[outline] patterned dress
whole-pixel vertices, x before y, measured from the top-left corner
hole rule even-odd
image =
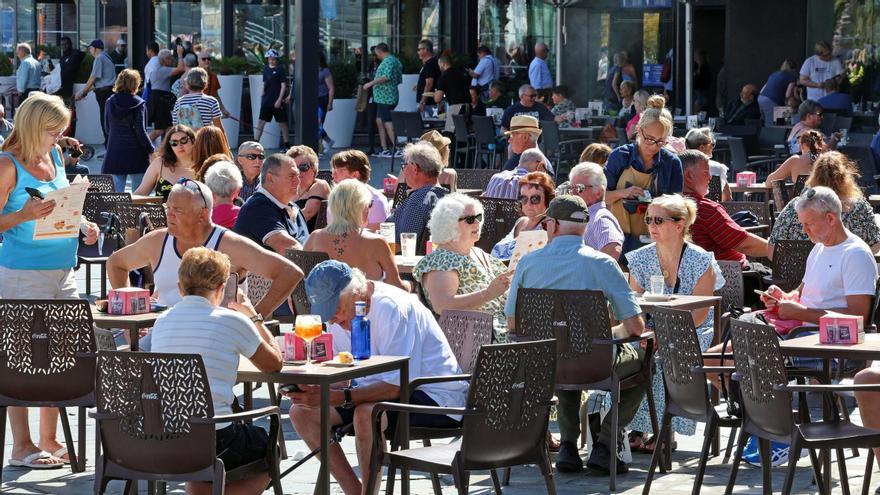
[[[841,220],[845,227],[854,234],[863,240],[870,246],[880,242],[880,228],[875,221],[873,209],[868,201],[863,198],[855,202],[850,210],[843,212]],[[794,205],[795,201],[791,201],[785,207],[777,218],[768,241],[772,245],[781,240],[808,240],[808,236],[804,233],[802,225],[799,220]]]
[[[565,119],[559,123],[559,128],[568,128],[572,127],[572,122],[575,118],[576,105],[570,100],[566,99],[553,106],[551,113],[556,117],[568,113]]]
[[[715,291],[719,290],[726,283],[713,254],[693,244],[687,243],[687,247],[681,260],[678,272],[679,285],[678,294],[691,295],[700,277],[710,268],[715,272]],[[650,287],[650,276],[662,274],[655,244],[650,244],[626,254],[630,273],[642,288]],[[653,434],[647,399],[643,399],[635,418],[630,422],[629,429]],[[665,407],[665,391],[662,376],[662,369],[657,364],[657,371],[653,376],[652,388],[659,422]],[[714,309],[710,309],[705,321],[696,329],[701,350],[706,351],[711,344],[713,335]],[[696,423],[691,420],[677,417],[672,420],[673,431],[685,435],[694,435],[696,430]],[[664,293],[673,294],[673,287],[665,287]]]
[[[415,280],[421,284],[424,275],[434,271],[456,271],[459,275],[459,285],[457,294],[467,294],[485,289],[495,277],[508,270],[500,260],[475,247],[471,249],[478,261],[469,256],[463,255],[439,248],[422,258],[415,266],[412,274]],[[490,301],[477,310],[493,314],[494,322],[494,338],[496,342],[507,342],[507,321],[504,312],[504,308],[506,301],[506,293]],[[431,306],[429,294],[425,291],[424,296]]]

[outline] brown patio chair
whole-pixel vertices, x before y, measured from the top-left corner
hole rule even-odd
[[[85,471],[85,450],[86,436],[85,408],[95,406],[95,355],[97,351],[90,308],[86,300],[24,300],[2,299],[0,303],[0,320],[2,324],[2,337],[0,341],[0,463],[2,463],[5,445],[7,407],[53,407],[59,410],[72,473]],[[78,451],[74,446],[66,407],[78,407]]]
[[[740,426],[741,419],[727,415],[726,403],[716,407],[711,404],[705,377],[706,373],[721,369],[704,367],[702,354],[697,337],[692,314],[688,311],[659,308],[652,309],[651,314],[656,345],[658,361],[662,362],[662,371],[666,394],[665,409],[663,415],[661,432],[657,438],[668,439],[671,431],[671,421],[673,417],[681,417],[705,423],[704,437],[698,470],[692,491],[692,495],[698,495],[702,484],[710,448],[718,426],[734,428]],[[644,495],[649,494],[654,474],[665,449],[655,447],[643,492]],[[725,371],[733,371],[728,367]]]
[[[294,305],[293,310],[294,315],[311,313],[311,306],[305,291],[305,280],[311,271],[317,264],[330,259],[326,253],[288,249],[285,253],[285,257],[299,267],[303,272],[303,278],[297,286],[295,287],[291,296]]]
[[[106,262],[109,257],[120,245],[120,240],[124,234],[124,230],[121,225],[114,225],[112,231],[106,232],[110,228],[111,216],[114,220],[119,218],[116,212],[119,204],[131,203],[131,195],[127,193],[96,193],[88,192],[84,202],[82,214],[87,220],[96,223],[105,233],[105,238],[102,247],[97,242],[93,245],[86,245],[80,240],[77,255],[78,266],[85,265],[86,271],[85,283],[87,294],[91,294],[91,265],[100,265],[100,298],[106,298],[107,289]]]
[[[771,182],[774,211],[774,213],[777,217],[790,201],[792,197],[788,186],[784,180],[777,180]]]
[[[706,196],[706,198],[719,203],[722,201],[722,191],[721,176],[711,176],[709,183],[708,193]]]
[[[490,169],[457,169],[458,177],[457,187],[460,189],[474,189],[485,190],[490,180],[498,171]]]
[[[476,245],[488,253],[491,252],[492,248],[512,230],[516,222],[522,215],[519,203],[516,199],[506,199],[479,197],[478,199],[482,205],[484,210],[484,220],[482,232],[479,240]]]
[[[814,245],[810,240],[779,240],[775,245],[773,255],[771,277],[765,277],[766,285],[775,284],[785,291],[795,290],[802,282],[805,272],[807,259]]]
[[[328,222],[327,218],[328,204],[328,200],[322,200],[320,204],[315,223],[315,230],[325,228]]]
[[[620,391],[637,386],[646,386],[653,431],[659,431],[651,386],[650,369],[653,347],[649,340],[641,372],[627,377],[620,378],[613,367],[616,345],[649,339],[651,335],[647,333],[640,337],[620,339],[612,339],[610,318],[606,299],[602,291],[584,290],[565,290],[520,288],[517,294],[515,321],[515,331],[509,334],[516,339],[556,339],[557,368],[555,388],[562,390],[598,390],[610,392],[613,430],[618,431],[618,399]],[[616,471],[617,455],[611,455],[609,490],[616,490]],[[612,454],[617,452],[618,435],[611,434],[612,445],[608,446]]]
[[[91,182],[87,192],[94,192],[111,193],[115,192],[115,185],[113,181],[112,175],[106,174],[90,174],[85,177]],[[68,181],[72,182],[78,174],[67,174]]]
[[[809,177],[809,175],[800,174],[797,178],[793,186],[792,197],[796,197],[800,195],[804,189],[807,181]]]
[[[396,187],[392,200],[392,210],[395,209],[405,200],[409,193],[409,189],[406,183],[398,180]]]
[[[269,471],[275,495],[282,495],[278,469],[278,455],[279,409],[274,406],[223,416],[214,416],[210,387],[201,356],[192,354],[139,353],[115,351],[102,351],[98,358],[96,382],[97,411],[89,414],[97,420],[103,454],[99,460],[95,477],[95,492],[102,494],[111,479],[126,480],[125,494],[138,480],[159,481],[191,481],[212,482],[214,495],[223,494],[225,482],[243,479],[265,471]],[[228,471],[216,454],[215,430],[218,423],[249,421],[266,417],[270,420],[269,447],[265,458]]]
[[[374,443],[371,458],[371,473],[367,483],[367,493],[380,481],[380,465],[389,465],[387,493],[393,493],[393,484],[397,469],[452,475],[459,494],[467,494],[469,471],[493,469],[524,464],[537,464],[544,478],[548,494],[556,494],[546,441],[550,407],[553,402],[554,377],[556,369],[555,343],[552,339],[512,344],[484,345],[480,350],[473,373],[465,407],[433,407],[383,402],[376,404],[373,409]],[[384,452],[382,447],[381,415],[386,412],[462,415],[461,439],[448,444]],[[443,380],[459,380],[461,376],[431,378],[432,382]]]

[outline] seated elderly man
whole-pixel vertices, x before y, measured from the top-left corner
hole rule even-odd
[[[788,144],[790,153],[795,154],[800,153],[798,138],[804,132],[808,130],[816,130],[821,132],[821,126],[824,109],[818,102],[808,99],[801,103],[798,109],[799,122],[793,126],[788,136]],[[836,149],[838,142],[841,137],[839,133],[835,132],[830,136],[825,136],[827,149]]]
[[[438,200],[446,195],[447,191],[439,185],[439,175],[443,168],[440,155],[434,146],[428,142],[419,142],[405,146],[403,154],[403,164],[404,168],[401,175],[401,180],[407,184],[411,191],[405,200],[399,204],[386,221],[395,223],[396,243],[400,247],[400,234],[405,232],[419,234],[425,229],[433,209]]]
[[[266,317],[286,299],[303,277],[302,271],[292,263],[281,256],[262,248],[246,238],[213,223],[211,219],[213,200],[211,191],[203,184],[191,179],[184,179],[172,187],[167,203],[168,227],[154,230],[137,241],[113,253],[107,263],[107,273],[112,287],[117,288],[129,286],[129,272],[146,266],[153,267],[155,286],[154,294],[161,305],[172,306],[181,301],[178,285],[178,269],[183,255],[189,250],[196,247],[205,247],[227,254],[235,272],[244,271],[254,273],[273,282],[269,291],[257,305],[258,312]]]
[[[451,376],[461,372],[449,344],[432,314],[416,297],[398,288],[376,281],[368,281],[362,272],[338,261],[330,260],[318,264],[310,273],[305,283],[305,289],[311,303],[312,311],[329,324],[336,324],[346,331],[344,335],[334,334],[334,347],[349,348],[348,340],[356,302],[366,302],[367,315],[371,322],[371,355],[409,356],[409,377]],[[331,390],[330,426],[354,423],[358,461],[363,479],[368,479],[372,441],[371,413],[376,402],[398,399],[400,391],[398,372],[391,372],[358,379],[357,386]],[[299,385],[303,392],[288,394],[294,404],[290,411],[291,420],[298,434],[312,450],[320,445],[320,394],[318,386]],[[410,404],[447,407],[460,407],[464,405],[468,384],[459,380],[426,385],[413,392],[409,399]],[[338,443],[330,447],[330,472],[347,495],[362,494],[362,485]],[[410,414],[410,424],[414,426],[444,428],[458,425],[461,417],[418,414]]]
[[[260,186],[241,208],[235,223],[234,231],[250,239],[263,247],[283,255],[288,248],[301,249],[308,238],[309,232],[303,214],[293,201],[299,184],[299,172],[294,158],[279,153],[268,156],[263,163],[261,173]]]
[[[212,213],[212,221],[216,224],[226,228],[233,228],[240,209],[234,202],[238,195],[243,185],[241,170],[231,162],[225,160],[216,163],[206,172],[205,183],[213,194],[214,206]]]
[[[553,174],[552,167],[548,169],[548,161],[544,154],[537,148],[530,148],[522,152],[519,159],[519,164],[515,170],[504,170],[492,176],[489,181],[483,196],[485,197],[507,199],[517,199],[519,195],[519,180],[528,173],[538,171],[548,173],[551,177]]]
[[[726,107],[724,116],[726,124],[731,125],[744,125],[746,119],[761,119],[760,109],[757,102],[758,88],[752,84],[746,84],[741,90],[739,98],[729,103]]]
[[[511,119],[508,130],[505,131],[505,135],[508,136],[510,156],[501,169],[508,171],[513,170],[519,166],[522,153],[529,149],[538,149],[537,142],[542,132],[537,118],[529,115],[517,115]],[[552,172],[552,166],[549,161],[545,161],[545,169]],[[538,104],[543,108],[543,105]]]
[[[201,246],[186,251],[177,270],[179,291],[184,298],[167,312],[158,317],[152,331],[152,352],[200,354],[205,365],[216,416],[232,414],[232,404],[235,399],[233,388],[236,382],[236,372],[241,356],[248,358],[260,371],[276,372],[282,369],[282,356],[274,337],[264,325],[263,320],[248,300],[242,298],[229,304],[229,309],[220,306],[230,271],[229,256]],[[216,431],[216,451],[227,471],[263,458],[270,443],[267,432],[256,424],[238,423],[222,423]],[[226,494],[261,494],[269,481],[268,473],[261,473],[247,478],[226,483]],[[209,494],[212,490],[212,483],[189,482],[186,493],[197,494]]]
[[[575,196],[557,196],[550,204],[545,214],[544,226],[548,235],[548,244],[543,249],[531,252],[521,259],[511,284],[505,309],[511,334],[515,334],[515,318],[518,289],[525,288],[578,290],[601,290],[610,304],[615,319],[623,323],[613,329],[614,336],[638,336],[645,330],[640,307],[620,268],[615,260],[583,244],[583,237],[587,226],[588,210],[583,200]],[[555,468],[562,472],[575,472],[584,469],[576,444],[580,434],[578,411],[581,403],[581,391],[556,391],[559,401],[557,412],[562,440]],[[610,413],[601,426],[598,442],[594,446],[586,466],[600,473],[609,474],[612,453],[609,447],[612,434],[620,437],[621,431],[612,432]],[[629,345],[619,345],[614,366],[621,378],[638,373],[641,369],[643,353],[640,349]],[[631,421],[638,409],[645,393],[644,386],[621,391],[618,413],[618,424],[621,429]],[[617,461],[616,472],[620,474],[628,472],[627,464]]]
[[[607,187],[607,180],[602,166],[595,163],[584,162],[577,165],[569,172],[569,179],[572,193],[582,198],[589,208],[589,220],[583,239],[585,244],[618,260],[622,252],[624,237],[622,229],[618,221],[605,204],[605,195]]]

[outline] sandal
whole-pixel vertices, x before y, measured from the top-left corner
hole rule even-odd
[[[633,431],[628,434],[628,439],[631,451],[638,451],[646,445],[646,437],[644,432]]]
[[[547,434],[547,444],[549,452],[559,452],[561,442],[554,437],[549,431]]]
[[[69,456],[68,454],[68,450],[66,447],[62,447],[57,450],[50,455],[62,460],[64,464],[70,464]],[[67,458],[63,457],[67,455]]]
[[[656,436],[652,436],[647,440],[639,447],[632,450],[642,453],[653,454],[655,448],[655,444]],[[672,452],[677,450],[677,441],[673,440],[671,448]]]
[[[63,467],[64,463],[51,463],[53,464],[37,463],[36,461],[47,459],[52,459],[51,455],[43,451],[39,451],[26,456],[22,460],[10,459],[9,461],[9,465],[15,467],[20,467],[38,470],[55,469]]]

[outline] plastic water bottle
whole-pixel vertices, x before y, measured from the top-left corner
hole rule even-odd
[[[354,359],[360,360],[369,359],[371,356],[370,320],[366,317],[366,302],[359,301],[355,303],[355,316],[351,323],[351,348]]]

